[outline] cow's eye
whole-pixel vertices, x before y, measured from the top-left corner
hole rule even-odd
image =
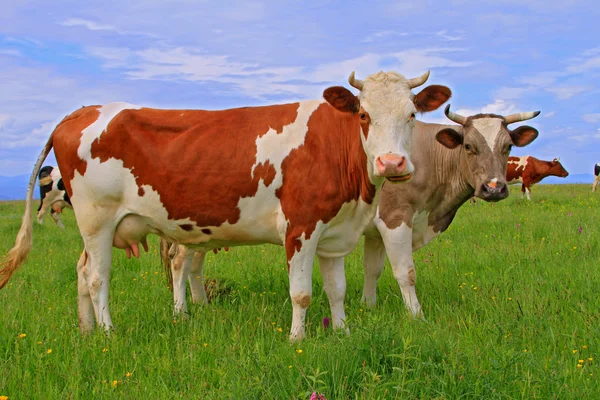
[[[468,151],[472,151],[472,146],[469,144],[465,144],[465,149]]]
[[[368,119],[368,117],[366,113],[360,113],[359,118],[363,121],[367,121]]]
[[[512,149],[513,145],[508,145],[506,149],[506,153],[510,153],[510,152]]]
[[[415,117],[415,113],[412,113],[410,116],[409,121],[413,121],[414,120],[416,116]]]

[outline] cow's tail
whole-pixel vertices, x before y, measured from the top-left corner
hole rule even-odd
[[[171,267],[171,261],[170,250],[172,243],[171,243],[165,239],[161,238],[160,243],[160,254],[161,260],[167,279],[168,286],[171,291],[173,290],[173,279]]]
[[[0,265],[0,290],[4,287],[14,272],[26,259],[32,245],[33,217],[32,205],[33,193],[38,175],[42,165],[53,146],[53,135],[51,135],[40,155],[35,165],[29,181],[26,200],[25,211],[22,221],[21,227],[17,235],[14,247],[9,252],[2,261]]]

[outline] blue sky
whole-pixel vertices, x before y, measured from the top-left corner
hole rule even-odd
[[[358,78],[382,70],[394,70],[411,77],[431,69],[430,84],[445,84],[453,90],[452,109],[466,115],[483,111],[504,114],[541,109],[542,114],[528,123],[541,131],[536,143],[524,149],[514,149],[513,155],[530,154],[547,161],[558,156],[571,174],[590,173],[600,156],[600,6],[596,1],[513,0],[383,1],[275,1],[271,2],[231,1],[224,3],[212,1],[105,1],[101,2],[8,0],[0,3],[0,175],[12,176],[29,173],[42,147],[57,122],[80,106],[120,100],[151,107],[216,109],[320,98],[323,90],[330,85],[347,85],[348,74],[355,69]],[[440,111],[420,116],[425,121],[438,122],[446,120]]]

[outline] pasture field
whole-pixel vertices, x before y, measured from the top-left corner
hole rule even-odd
[[[13,399],[148,399],[152,398],[245,399],[308,399],[313,392],[323,393],[327,399],[425,399],[600,398],[600,193],[591,194],[591,185],[537,185],[532,192],[532,201],[521,200],[518,187],[512,185],[509,199],[495,204],[464,204],[448,231],[415,254],[418,293],[427,321],[410,319],[388,264],[378,286],[378,305],[369,311],[360,303],[363,270],[361,245],[346,260],[347,289],[346,302],[350,336],[324,327],[322,320],[330,314],[317,266],[314,272],[313,299],[308,311],[307,339],[295,345],[288,342],[291,315],[284,248],[271,245],[239,248],[206,257],[205,273],[225,289],[205,308],[192,304],[190,318],[172,317],[172,298],[159,262],[157,238],[153,236],[149,253],[128,261],[123,250],[115,250],[110,292],[112,314],[116,329],[109,338],[100,330],[83,337],[77,327],[77,291],[75,267],[82,245],[71,209],[64,212],[65,233],[56,227],[50,217],[34,228],[34,247],[27,262],[0,293],[0,395]],[[4,255],[13,244],[23,212],[23,202],[1,202],[0,207],[0,250]]]

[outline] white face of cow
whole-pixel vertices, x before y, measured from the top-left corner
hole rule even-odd
[[[408,81],[400,74],[379,72],[366,78],[363,83],[363,87],[358,97],[361,105],[361,120],[366,113],[370,121],[368,128],[363,130],[362,135],[363,145],[375,176],[385,177],[393,181],[408,180],[415,169],[409,158],[411,147],[412,131],[415,125],[415,116],[418,110],[413,102],[414,96],[408,85]]]
[[[328,102],[341,111],[354,113],[358,112],[361,126],[361,139],[369,164],[369,172],[374,177],[385,178],[393,182],[409,181],[415,168],[409,158],[411,150],[412,132],[415,125],[415,113],[435,110],[451,96],[451,90],[444,86],[434,85],[427,87],[415,96],[410,89],[424,84],[429,76],[428,72],[419,77],[408,80],[398,73],[392,72],[379,72],[369,76],[363,81],[354,78],[354,73],[350,74],[349,83],[361,92],[356,98],[344,88],[336,87],[326,90],[324,95]]]

